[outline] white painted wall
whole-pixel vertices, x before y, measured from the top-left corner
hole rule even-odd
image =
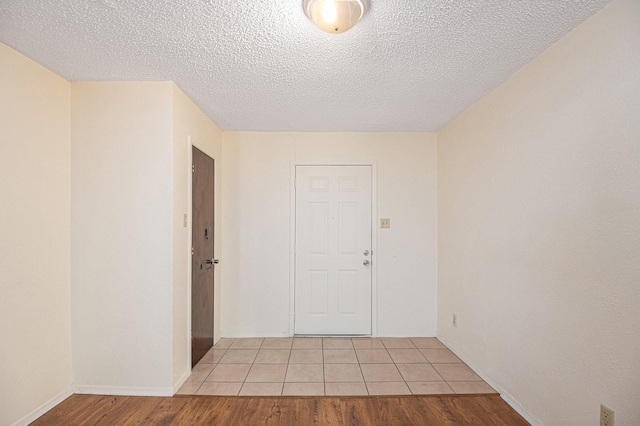
[[[172,339],[173,191],[172,82],[104,82],[100,83],[73,83],[71,91],[71,291],[74,387],[80,392],[95,392],[141,394],[171,394],[173,389]]]
[[[291,161],[356,162],[377,161],[378,217],[391,218],[391,230],[377,230],[378,243],[373,260],[377,262],[378,303],[378,334],[388,336],[434,336],[436,331],[437,270],[436,135],[432,133],[291,133],[225,132],[223,136],[223,204],[222,217],[224,231],[222,242],[222,335],[231,337],[252,336],[288,336],[290,331],[290,216]]]
[[[221,161],[221,151],[222,133],[217,127],[177,86],[173,85],[172,97],[173,129],[173,305],[173,384],[175,392],[189,375],[191,370],[190,301],[191,233],[190,218],[186,228],[183,224],[183,214],[191,215],[191,144],[213,158],[215,162],[215,199],[214,250],[216,254],[221,253]],[[215,289],[214,294],[214,334],[217,339],[220,335],[220,296],[221,270],[225,263],[216,266],[214,280]]]
[[[72,384],[70,314],[70,243],[69,238],[70,204],[70,86],[68,82],[0,42],[0,335],[0,424],[27,423],[71,393]]]
[[[439,334],[452,348],[541,425],[598,425],[600,402],[615,410],[616,425],[640,425],[640,138],[640,1],[615,0],[438,133],[439,225]],[[457,313],[458,327],[452,328],[452,313]]]

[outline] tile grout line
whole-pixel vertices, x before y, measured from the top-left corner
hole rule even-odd
[[[322,337],[321,340],[321,350],[323,362],[322,365],[322,377],[324,385],[325,391],[325,397],[326,395],[326,378],[325,374],[324,355],[324,337]]]
[[[295,340],[295,337],[293,337],[291,343],[291,345],[289,351],[289,355],[287,361],[287,366],[285,372],[285,376],[283,379],[283,383],[282,396],[284,393],[284,384],[286,383],[286,379],[288,374],[291,356],[292,356],[293,348],[293,344]]]
[[[362,370],[362,366],[359,359],[357,355],[357,351],[355,351],[355,347],[353,344],[353,339],[351,342],[354,347],[354,351],[356,354],[356,358],[358,361],[358,366],[362,376],[366,391],[367,391],[367,395],[370,395],[370,392],[368,387],[367,382],[364,376],[364,374]]]
[[[326,380],[324,362],[324,338],[325,337],[321,338],[321,350],[323,363],[322,364],[323,375],[322,376],[323,382],[324,396],[326,396]]]
[[[249,367],[249,371],[248,371],[238,392],[236,396],[240,396],[240,394],[243,388],[246,383],[246,380],[252,369],[258,354],[264,342],[264,338],[263,338],[260,345],[257,350],[254,358]]]
[[[193,394],[194,395],[198,394],[197,393],[202,387],[206,382],[206,380],[212,373],[213,375],[213,370],[216,368],[219,363],[219,361],[213,363],[214,366],[211,371],[204,379]],[[222,358],[228,349],[229,348],[225,348],[224,351],[223,355],[220,357]],[[210,350],[215,350],[215,344]],[[195,365],[197,366],[199,365],[201,361],[200,361]],[[208,354],[209,351],[206,353]]]
[[[212,374],[213,374],[213,370],[216,368],[219,363],[220,360],[218,360],[218,361],[214,363],[214,366],[211,371],[204,379],[194,394],[198,394],[197,393],[200,389],[206,383],[206,379]],[[224,352],[220,359],[225,355],[228,349],[229,348],[225,348],[224,351]],[[215,350],[214,348],[215,344],[210,350]],[[197,366],[199,363],[195,365]]]

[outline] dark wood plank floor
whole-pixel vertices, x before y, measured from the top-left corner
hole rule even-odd
[[[497,395],[461,395],[368,397],[219,397],[209,396],[139,397],[86,395],[72,395],[32,424],[37,425],[194,425],[205,424],[228,425],[429,425],[525,425],[529,424]]]

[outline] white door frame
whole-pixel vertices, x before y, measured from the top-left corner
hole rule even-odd
[[[371,166],[372,175],[371,178],[371,219],[371,236],[372,240],[371,275],[371,333],[372,337],[378,337],[377,268],[377,259],[378,255],[377,242],[377,161],[339,161],[333,162],[321,161],[317,162],[311,161],[294,161],[290,161],[290,332],[290,336],[294,336],[295,332],[295,266],[296,238],[296,189],[295,184],[296,166]]]

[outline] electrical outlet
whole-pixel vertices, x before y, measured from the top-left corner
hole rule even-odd
[[[453,327],[457,327],[457,317],[455,313],[454,313],[452,317],[452,323]]]
[[[390,219],[386,218],[382,219],[380,219],[380,228],[385,229],[391,228],[390,227]]]
[[[608,407],[602,404],[601,403],[600,410],[600,426],[614,426],[614,411]]]

